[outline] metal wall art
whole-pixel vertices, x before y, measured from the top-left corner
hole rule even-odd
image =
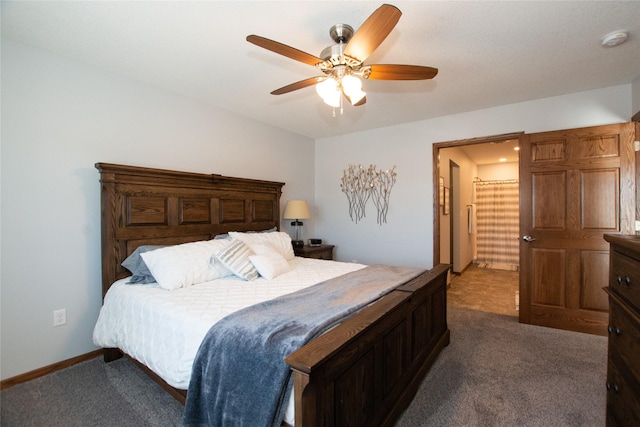
[[[341,189],[346,195],[349,205],[349,215],[352,221],[356,223],[366,216],[365,208],[368,201],[372,199],[377,211],[377,223],[380,225],[387,222],[387,215],[391,190],[396,180],[395,164],[391,170],[382,171],[377,169],[376,165],[370,165],[367,169],[360,165],[350,165],[344,170],[340,185]]]

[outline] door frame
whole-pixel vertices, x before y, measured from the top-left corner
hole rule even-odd
[[[459,202],[460,182],[460,166],[452,160],[449,160],[449,176],[450,196],[449,200],[450,206],[450,240],[449,244],[450,248],[450,262],[453,274],[461,273],[463,269],[460,263],[460,248],[458,242],[460,235],[460,213],[458,210],[456,202]]]
[[[439,200],[439,178],[441,175],[439,163],[440,163],[440,150],[446,148],[452,148],[470,145],[480,144],[511,139],[516,139],[520,140],[525,131],[488,136],[473,138],[433,143],[432,147],[433,177],[433,209],[434,225],[433,234],[434,238],[433,247],[433,255],[434,265],[440,264],[440,223]]]

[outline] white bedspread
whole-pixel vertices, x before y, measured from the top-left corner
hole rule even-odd
[[[254,304],[293,292],[316,283],[366,267],[361,264],[337,262],[296,257],[288,262],[292,270],[269,281],[263,278],[248,282],[232,277],[170,291],[160,289],[156,284],[146,285],[129,285],[126,278],[116,282],[108,291],[93,334],[93,341],[97,346],[118,348],[143,363],[172,386],[181,389],[188,389],[192,365],[199,346],[206,333],[213,324],[230,313]]]

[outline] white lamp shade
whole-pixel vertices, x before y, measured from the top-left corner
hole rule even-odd
[[[316,85],[316,91],[322,98],[325,103],[333,107],[340,107],[340,98],[341,92],[337,81],[333,78],[328,78],[321,82]]]
[[[306,219],[310,218],[310,214],[308,206],[306,200],[288,200],[284,210],[283,219]]]
[[[335,108],[341,107],[340,106],[340,99],[341,93],[340,91],[336,91],[325,97],[323,100],[326,104]]]
[[[356,104],[367,94],[361,90],[362,86],[362,81],[358,78],[354,76],[350,75],[346,75],[342,80],[342,85],[344,92],[354,106]]]
[[[328,78],[321,82],[316,85],[316,90],[319,95],[323,98],[330,96],[335,92],[339,90],[337,81],[332,78]]]
[[[351,75],[345,75],[342,80],[342,86],[345,92],[349,95],[354,92],[360,91],[362,87],[362,83],[360,79]]]

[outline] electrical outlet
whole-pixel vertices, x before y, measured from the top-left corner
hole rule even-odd
[[[66,309],[58,309],[60,310],[55,310],[53,313],[53,326],[60,326],[66,324]]]
[[[640,221],[635,221],[635,231],[640,231]]]

